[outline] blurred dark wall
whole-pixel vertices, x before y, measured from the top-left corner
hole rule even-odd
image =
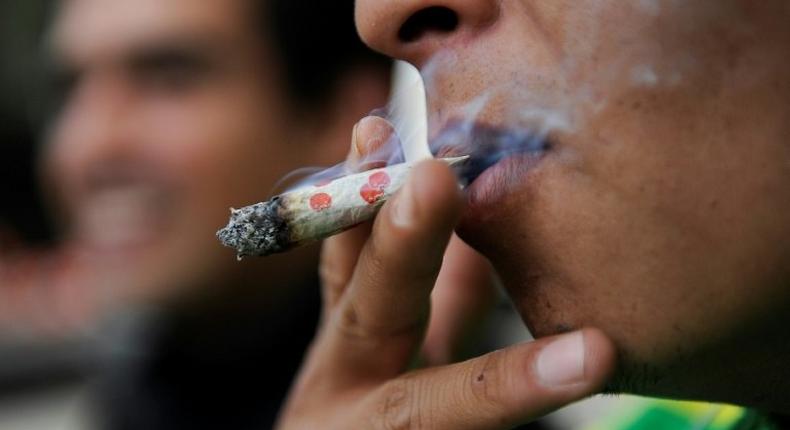
[[[51,240],[51,230],[47,224],[42,207],[42,200],[36,178],[35,163],[39,147],[38,142],[41,135],[43,116],[40,112],[43,83],[40,56],[44,25],[50,1],[45,0],[1,0],[0,5],[0,247],[7,246],[11,235],[28,244],[41,243]]]

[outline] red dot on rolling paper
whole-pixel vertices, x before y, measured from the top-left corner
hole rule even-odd
[[[360,191],[360,196],[369,204],[374,204],[384,195],[384,191],[380,188],[374,187],[369,184],[364,184]]]
[[[384,171],[380,171],[371,175],[368,182],[372,187],[382,189],[382,190],[389,186],[391,182],[390,176]]]
[[[319,193],[312,195],[309,202],[310,206],[314,211],[319,212],[327,209],[331,207],[332,203],[332,199],[330,195],[326,193]]]
[[[384,190],[390,185],[391,180],[388,174],[382,170],[369,176],[368,183],[363,185],[360,191],[360,196],[369,204],[374,204],[385,194]]]

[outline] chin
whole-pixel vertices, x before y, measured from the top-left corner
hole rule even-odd
[[[572,297],[568,297],[565,293],[568,289],[548,276],[534,273],[519,276],[514,280],[512,276],[502,275],[507,291],[522,319],[532,335],[537,338],[556,335],[595,325],[590,321],[586,321],[576,300]]]
[[[566,298],[574,289],[562,281],[561,275],[550,269],[553,265],[537,241],[536,230],[530,228],[529,216],[523,208],[530,207],[514,198],[504,200],[490,210],[478,209],[464,216],[456,231],[459,237],[490,260],[515,306],[534,336],[546,336],[568,331],[577,327],[577,320],[572,318],[574,303]]]

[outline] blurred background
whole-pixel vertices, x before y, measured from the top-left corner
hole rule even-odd
[[[57,325],[49,326],[48,310],[36,308],[51,303],[53,312],[57,307],[48,299],[39,300],[34,296],[45,296],[47,288],[56,282],[41,278],[57,278],[62,269],[58,267],[61,258],[52,252],[55,241],[54,232],[46,213],[37,175],[36,161],[40,153],[40,138],[44,122],[43,70],[40,46],[50,5],[44,0],[8,1],[0,3],[0,135],[0,272],[0,428],[16,428],[17,423],[29,421],[29,428],[50,428],[61,421],[59,417],[34,414],[30,407],[39,410],[36,403],[48,403],[53,411],[69,401],[71,387],[81,380],[94,362],[94,350],[83,334],[60,329]],[[37,395],[43,389],[46,395]]]
[[[227,221],[229,207],[265,200],[281,177],[303,166],[329,166],[345,158],[352,124],[372,110],[387,103],[392,64],[362,47],[353,28],[353,3],[258,0],[207,1],[199,0],[63,0],[7,0],[0,4],[0,312],[0,429],[87,429],[270,428],[318,319],[317,246],[269,259],[236,262],[232,252],[219,245],[213,233]],[[298,32],[305,27],[315,31],[309,35]]]

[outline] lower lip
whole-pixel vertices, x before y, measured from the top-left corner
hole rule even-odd
[[[518,186],[526,181],[528,175],[544,158],[546,152],[530,152],[509,155],[485,170],[471,183],[466,187],[468,205],[467,206],[467,218],[479,221],[485,218],[486,214],[494,214],[495,210],[507,197],[513,193]]]

